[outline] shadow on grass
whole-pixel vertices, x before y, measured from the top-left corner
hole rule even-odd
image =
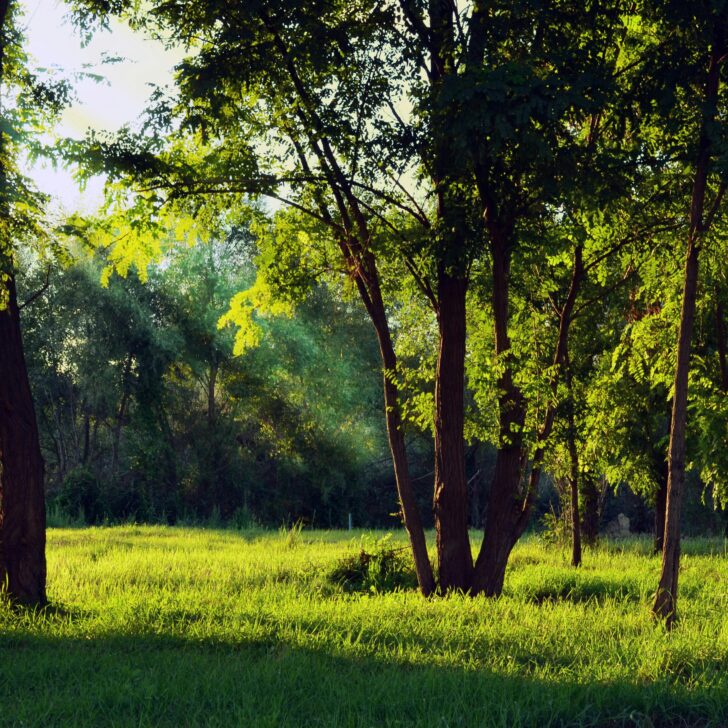
[[[669,728],[728,725],[728,691],[693,689],[662,683],[549,681],[501,674],[489,671],[415,665],[367,656],[346,657],[273,640],[235,644],[151,635],[111,635],[101,639],[52,638],[18,634],[0,639],[0,725],[269,726],[584,726],[600,727],[637,726]]]
[[[610,601],[627,602],[634,603],[642,601],[647,597],[637,581],[633,583],[620,579],[612,579],[596,576],[575,573],[561,576],[553,576],[544,582],[523,586],[513,591],[516,595],[538,604],[566,601],[577,603],[591,602],[597,604],[603,604]]]

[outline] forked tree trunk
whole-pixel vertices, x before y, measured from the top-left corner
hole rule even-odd
[[[500,443],[488,506],[484,537],[475,567],[473,592],[496,596],[501,593],[510,552],[527,527],[531,508],[541,478],[546,442],[552,431],[556,413],[555,402],[548,405],[537,438],[537,444],[526,488],[522,488],[526,455],[521,433],[525,419],[525,405],[523,396],[514,382],[510,363],[505,359],[503,372],[499,384]],[[509,257],[506,240],[501,231],[493,227],[493,305],[495,324],[496,356],[503,357],[508,355],[510,347],[507,331],[508,321]],[[573,312],[584,274],[582,246],[575,248],[571,282],[560,316],[559,330],[553,360],[555,371],[551,384],[552,393],[555,401],[562,369],[566,366],[568,373],[568,341]]]
[[[510,343],[507,331],[510,257],[506,237],[500,230],[493,230],[492,237],[493,306],[495,329],[495,352],[503,369],[499,381],[499,445],[486,513],[484,536],[474,570],[472,593],[497,597],[502,591],[507,563],[512,549],[525,528],[526,520],[522,509],[521,486],[525,462],[522,434],[525,417],[525,408],[523,396],[513,380],[512,367],[507,358],[510,352]]]
[[[40,449],[37,425],[22,346],[19,315],[14,278],[11,274],[5,285],[7,294],[6,307],[0,311],[0,583],[12,600],[25,605],[43,605],[46,601],[46,588],[44,467]]]
[[[673,392],[673,402],[668,455],[668,474],[666,514],[661,575],[653,608],[655,615],[666,620],[666,624],[670,629],[676,621],[680,548],[680,521],[685,479],[686,440],[689,370],[692,338],[696,305],[699,264],[698,255],[698,243],[710,225],[711,219],[721,201],[725,187],[721,188],[708,216],[704,215],[707,181],[712,157],[710,136],[717,117],[717,104],[720,81],[719,68],[725,54],[725,19],[722,15],[716,21],[705,88],[705,98],[690,209],[690,229],[688,240]]]
[[[465,279],[452,276],[441,268],[438,278],[438,316],[440,345],[438,356],[435,385],[435,476],[434,509],[436,523],[440,589],[469,591],[471,584],[473,565],[468,532],[468,499],[464,445],[464,375],[466,332],[466,303],[467,283]]]

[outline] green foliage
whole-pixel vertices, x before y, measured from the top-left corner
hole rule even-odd
[[[208,520],[215,510],[223,521],[276,523],[300,518],[343,526],[350,511],[359,523],[386,523],[395,505],[381,414],[381,387],[377,371],[376,342],[367,323],[352,305],[337,302],[333,290],[320,286],[299,306],[295,317],[260,318],[262,337],[258,347],[241,357],[234,355],[234,335],[217,324],[233,295],[255,278],[255,242],[245,229],[231,229],[224,239],[195,246],[169,245],[162,265],[150,267],[147,282],[142,285],[136,276],[112,277],[104,287],[98,280],[106,261],[82,260],[78,265],[52,275],[45,290],[45,270],[32,266],[23,282],[29,291],[42,290],[26,320],[25,341],[38,412],[50,495],[73,518],[85,513],[90,522],[128,520],[174,522],[181,519]],[[97,494],[83,505],[83,483],[75,481],[77,473],[93,473]]]
[[[360,592],[376,594],[403,589],[411,589],[416,587],[417,581],[406,547],[393,547],[391,533],[382,538],[375,540],[368,551],[362,546],[358,553],[343,557],[328,574],[329,581],[349,592]]]

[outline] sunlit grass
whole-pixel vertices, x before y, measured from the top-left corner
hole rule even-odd
[[[51,608],[33,614],[0,608],[0,724],[8,725],[218,725],[629,726],[728,725],[728,560],[723,540],[687,542],[681,577],[681,623],[670,635],[651,619],[649,608],[660,565],[646,540],[607,545],[586,553],[582,569],[570,568],[567,553],[530,539],[516,547],[502,599],[439,598],[426,601],[413,591],[351,595],[326,578],[336,563],[376,537],[358,532],[244,532],[132,526],[94,529],[61,529],[49,531],[48,565]]]

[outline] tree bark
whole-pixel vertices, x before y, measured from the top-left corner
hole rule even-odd
[[[574,400],[571,371],[567,353],[565,362],[566,370],[566,379],[568,390],[568,446],[570,465],[569,481],[571,514],[572,538],[572,566],[577,567],[581,565],[582,559],[579,502],[579,462],[576,438],[576,427],[574,407]]]
[[[698,270],[698,251],[691,237],[688,247],[679,334],[677,364],[674,383],[674,392],[668,462],[667,498],[661,575],[653,611],[658,616],[665,619],[669,628],[675,622],[676,614],[680,545],[680,521],[685,475],[685,447],[686,435],[689,361],[696,301]]]
[[[404,526],[408,534],[420,591],[426,597],[434,593],[436,586],[432,567],[429,558],[424,530],[410,475],[404,435],[402,426],[398,387],[394,378],[397,367],[397,360],[374,265],[373,258],[369,266],[369,287],[357,277],[358,287],[375,329],[377,335],[383,367],[383,383],[387,432]]]
[[[440,589],[469,591],[471,584],[473,565],[468,532],[468,500],[464,445],[464,374],[466,331],[466,305],[467,279],[450,275],[441,264],[438,279],[438,317],[440,345],[438,355],[435,386],[435,476],[434,509],[436,523]]]
[[[10,274],[5,285],[7,296],[6,307],[0,311],[0,584],[4,586],[12,600],[25,605],[43,605],[46,601],[46,591],[44,466],[40,449],[37,424],[22,345],[22,340],[14,277]]]
[[[654,535],[654,553],[658,554],[662,552],[664,543],[665,525],[667,498],[667,482],[668,474],[666,471],[660,481],[655,500]]]
[[[215,400],[216,394],[216,383],[218,374],[219,366],[216,362],[211,363],[208,377],[207,396],[207,419],[208,427],[212,428],[215,422],[216,414],[216,404]]]
[[[699,265],[698,247],[701,237],[710,225],[710,219],[706,220],[704,214],[707,183],[712,158],[710,134],[717,116],[717,104],[720,81],[719,66],[725,53],[725,17],[716,20],[705,87],[705,99],[691,201],[690,220],[677,351],[677,360],[673,390],[673,400],[668,457],[667,501],[661,575],[653,608],[654,614],[664,620],[670,629],[676,622],[680,547],[680,521],[685,478],[687,413],[690,355],[696,306]],[[713,205],[713,213],[721,201],[723,187]]]
[[[553,360],[555,371],[551,384],[553,401],[548,404],[537,438],[538,443],[525,490],[521,487],[526,456],[521,433],[525,418],[525,404],[522,394],[514,384],[511,367],[507,360],[499,386],[502,394],[499,400],[501,445],[498,452],[486,519],[486,532],[475,567],[473,592],[494,596],[501,594],[508,559],[512,549],[527,527],[531,508],[540,481],[547,438],[551,435],[556,413],[556,398],[559,379],[568,358],[568,339],[572,315],[584,274],[582,246],[576,246],[570,286],[560,315],[559,328]],[[507,332],[508,312],[509,260],[507,242],[501,232],[493,228],[493,304],[496,332],[496,356],[508,355],[510,345]]]
[[[508,306],[510,254],[506,235],[499,229],[494,228],[491,233],[493,292],[492,296],[495,331],[495,353],[503,369],[499,379],[499,445],[487,509],[483,542],[475,565],[472,589],[474,594],[482,593],[488,596],[498,596],[502,591],[507,562],[511,551],[525,526],[522,509],[521,484],[525,462],[522,431],[525,420],[525,404],[523,396],[513,379],[512,367],[508,358],[510,354],[510,341],[508,335]]]

